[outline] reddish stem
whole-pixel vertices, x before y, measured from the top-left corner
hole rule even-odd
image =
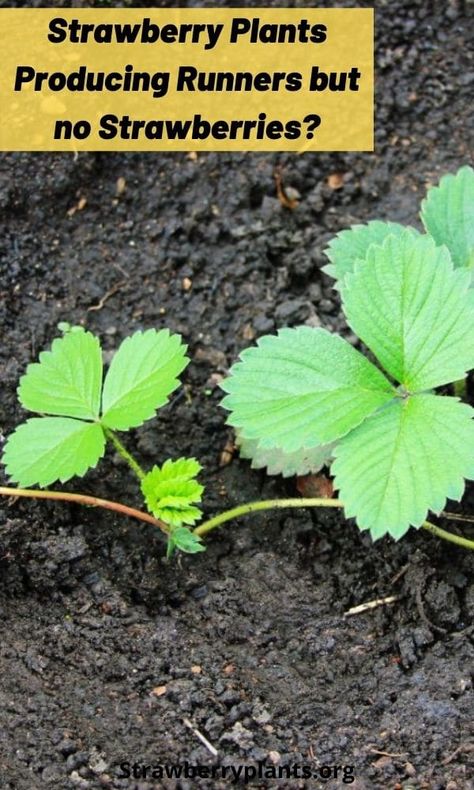
[[[147,513],[117,502],[83,494],[42,490],[0,487],[0,495],[14,497],[20,497],[66,501],[96,507],[102,507],[139,520],[145,522],[149,523],[158,528],[168,535],[169,531],[166,525],[160,520]]]

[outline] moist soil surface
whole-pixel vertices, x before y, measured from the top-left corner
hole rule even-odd
[[[473,556],[413,528],[399,543],[387,538],[374,543],[338,511],[283,511],[250,516],[211,533],[205,553],[165,561],[163,540],[157,529],[99,509],[3,499],[0,503],[0,611],[2,627],[0,713],[1,785],[5,788],[222,788],[231,786],[231,769],[282,771],[283,778],[255,778],[250,786],[296,788],[359,788],[465,789],[472,786]],[[261,335],[298,324],[327,327],[356,342],[344,322],[331,280],[321,272],[326,243],[339,229],[377,217],[419,225],[418,207],[428,185],[469,161],[473,130],[472,2],[377,2],[377,100],[375,153],[321,154],[3,154],[0,177],[1,238],[0,315],[2,335],[0,429],[7,436],[26,417],[16,398],[16,385],[27,364],[58,334],[58,321],[82,324],[101,336],[107,360],[125,336],[138,329],[168,327],[185,338],[191,360],[180,389],[157,417],[126,437],[129,447],[146,467],[185,455],[195,455],[203,465],[206,515],[261,497],[297,495],[294,481],[267,477],[228,452],[233,435],[225,423],[218,384],[240,352]],[[63,487],[140,506],[138,486],[121,459],[110,450],[97,469]],[[215,767],[214,778],[159,778],[157,765]],[[395,601],[352,617],[344,614],[354,605],[394,595]],[[121,763],[155,766],[155,776],[139,767],[135,779],[119,767]],[[438,521],[444,527],[473,537],[470,526]],[[472,513],[472,487],[458,509]],[[311,770],[313,778],[297,778],[294,766]],[[276,184],[281,184],[293,207],[285,206]],[[189,724],[212,744],[213,754]]]

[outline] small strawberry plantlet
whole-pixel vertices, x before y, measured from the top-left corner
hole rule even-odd
[[[45,487],[58,480],[64,482],[75,476],[82,476],[103,457],[107,440],[111,443],[137,476],[147,508],[153,516],[147,519],[162,528],[168,539],[168,554],[176,547],[191,554],[203,550],[200,539],[189,530],[202,513],[196,505],[201,499],[203,488],[195,479],[202,467],[194,458],[170,460],[146,473],[121,442],[116,434],[139,426],[156,415],[156,411],[167,402],[169,396],[179,385],[178,377],[188,363],[180,336],[170,334],[168,330],[137,332],[124,340],[114,356],[104,380],[101,348],[99,339],[81,327],[71,327],[66,323],[59,325],[65,335],[53,341],[51,350],[42,352],[38,363],[30,364],[18,387],[19,400],[25,409],[47,416],[30,418],[10,436],[4,449],[3,460],[8,475],[23,488],[36,484]],[[43,498],[63,498],[88,504],[104,504],[101,500],[81,495],[29,490],[31,494]],[[138,512],[109,501],[106,506],[133,515]]]

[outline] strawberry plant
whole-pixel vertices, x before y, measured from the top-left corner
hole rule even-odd
[[[147,508],[167,535],[169,553],[176,547],[191,553],[203,550],[199,538],[191,533],[189,526],[194,524],[202,512],[195,506],[201,499],[203,488],[195,479],[201,468],[194,458],[170,460],[146,473],[119,440],[117,433],[139,426],[152,417],[179,385],[178,377],[188,362],[180,336],[170,334],[168,330],[137,332],[124,340],[115,354],[104,379],[101,346],[98,338],[82,328],[63,324],[64,336],[53,341],[51,349],[40,354],[38,363],[30,364],[19,385],[18,394],[20,402],[25,409],[47,416],[33,417],[18,427],[6,442],[3,458],[7,473],[22,488],[36,484],[45,487],[56,481],[64,482],[95,467],[104,454],[107,441],[111,443],[137,476]],[[84,497],[78,494],[75,501],[84,501]],[[72,500],[77,495],[71,494],[65,498]],[[102,504],[99,500],[88,504]]]
[[[377,221],[342,232],[329,244],[327,272],[336,278],[348,324],[375,356],[375,365],[343,339],[323,329],[304,327],[280,330],[277,336],[263,336],[255,347],[245,350],[222,385],[227,394],[222,405],[231,412],[227,422],[236,428],[242,456],[252,459],[253,466],[288,476],[318,471],[324,464],[330,465],[347,517],[354,517],[361,529],[369,529],[374,540],[388,533],[398,539],[412,526],[423,526],[429,511],[440,512],[447,498],[460,500],[467,478],[474,479],[474,434],[473,409],[456,398],[438,394],[433,390],[463,378],[474,366],[474,293],[471,289],[471,270],[474,263],[474,170],[466,166],[456,174],[443,177],[439,187],[430,190],[421,210],[427,235],[394,223]]]
[[[221,524],[255,511],[295,507],[341,507],[376,539],[388,534],[398,540],[413,525],[472,551],[474,543],[426,521],[428,511],[441,512],[447,498],[460,500],[466,479],[474,479],[474,409],[438,390],[462,379],[474,366],[474,291],[471,280],[474,257],[474,170],[466,166],[430,191],[421,208],[426,233],[377,220],[342,232],[329,244],[327,272],[336,278],[348,324],[374,356],[374,363],[336,334],[306,326],[280,330],[278,335],[261,337],[256,347],[245,350],[222,385],[227,394],[222,403],[229,412],[228,423],[236,428],[241,455],[272,474],[302,475],[330,464],[342,499],[300,498],[265,500],[242,504],[199,523],[203,487],[195,480],[202,467],[194,458],[169,459],[146,473],[117,436],[151,419],[179,384],[178,377],[189,363],[180,337],[165,330],[137,332],[122,342],[104,378],[100,341],[83,327],[60,326],[64,334],[28,368],[17,389],[22,407],[43,416],[28,419],[7,440],[2,459],[9,477],[21,487],[0,487],[0,495],[69,501],[106,508],[154,524],[166,534],[169,556],[176,548],[189,553],[203,552],[202,537]],[[52,483],[83,475],[103,457],[107,441],[117,450],[137,477],[148,512],[78,492],[43,490]]]

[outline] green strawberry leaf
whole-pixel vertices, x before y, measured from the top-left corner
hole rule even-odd
[[[267,474],[272,475],[280,474],[284,477],[297,476],[316,473],[324,466],[328,464],[332,456],[334,444],[318,446],[310,449],[303,449],[290,453],[286,453],[277,448],[262,448],[256,440],[249,440],[237,435],[237,443],[241,457],[245,459],[251,459],[251,469],[258,469],[266,467]]]
[[[414,236],[420,235],[414,228],[409,228],[394,222],[386,222],[378,220],[373,220],[364,225],[360,223],[338,233],[330,242],[325,252],[331,263],[322,268],[325,273],[337,280],[342,281],[334,287],[338,289],[347,274],[353,272],[356,261],[365,259],[369,247],[374,244],[381,245],[390,234],[399,237],[407,230]]]
[[[447,498],[459,500],[464,492],[464,478],[474,478],[474,410],[456,399],[429,394],[420,394],[404,399],[396,399],[382,408],[339,442],[334,451],[335,459],[331,469],[335,477],[335,487],[339,489],[347,517],[355,517],[361,530],[369,529],[374,540],[390,533],[395,539],[401,538],[410,526],[419,527],[426,519],[428,511],[441,512]]]
[[[39,356],[39,362],[28,365],[26,373],[21,377],[18,392],[20,402],[28,410],[41,413],[91,420],[97,419],[99,414],[102,379],[102,360],[100,344],[98,338],[80,328],[76,327],[63,337],[54,339],[50,351],[42,351]]]
[[[346,277],[342,290],[343,304],[348,322],[354,331],[374,353],[386,371],[411,392],[429,389],[464,377],[467,371],[474,367],[474,315],[472,293],[469,289],[470,275],[466,270],[454,270],[448,250],[444,247],[437,247],[428,236],[413,237],[408,231],[398,238],[388,237],[382,246],[373,246],[368,252],[365,261],[359,262],[354,272]]]
[[[427,231],[439,245],[445,244],[450,251],[455,267],[474,268],[474,168],[465,165],[455,174],[449,174],[442,177],[438,187],[431,188],[422,204],[421,217]]]
[[[83,332],[84,328],[79,325],[72,325],[68,322],[61,321],[57,325],[57,327],[63,335],[67,334],[71,332],[73,333],[78,332]]]
[[[193,524],[201,517],[201,511],[191,503],[200,502],[204,488],[195,479],[202,467],[194,458],[182,458],[175,461],[167,460],[162,467],[154,466],[141,482],[141,489],[150,512],[157,518],[174,527],[179,527],[185,524]]]
[[[205,547],[202,543],[202,538],[199,536],[193,533],[186,527],[176,527],[171,532],[168,539],[167,556],[170,557],[175,549],[178,549],[186,553],[194,554],[196,553],[205,551]]]
[[[179,386],[178,376],[187,365],[186,348],[182,343],[179,335],[170,335],[169,331],[151,329],[144,332],[139,331],[124,340],[113,358],[104,383],[102,406],[103,414],[100,422],[108,428],[124,431],[132,427],[136,427],[154,416],[157,409],[166,403],[170,394]]]
[[[6,442],[2,460],[6,467],[7,474],[22,488],[37,484],[44,487],[58,480],[63,482],[74,476],[82,476],[89,469],[95,466],[104,453],[105,439],[101,425],[62,417],[32,418],[19,426]]]
[[[263,336],[256,347],[246,349],[241,355],[241,360],[232,367],[230,375],[220,386],[228,393],[221,404],[231,412],[227,422],[241,431],[247,440],[257,440],[262,449],[277,447],[286,454],[330,443],[344,435],[394,395],[393,387],[378,369],[343,339],[326,331],[303,326],[293,329],[283,329],[275,336]]]

